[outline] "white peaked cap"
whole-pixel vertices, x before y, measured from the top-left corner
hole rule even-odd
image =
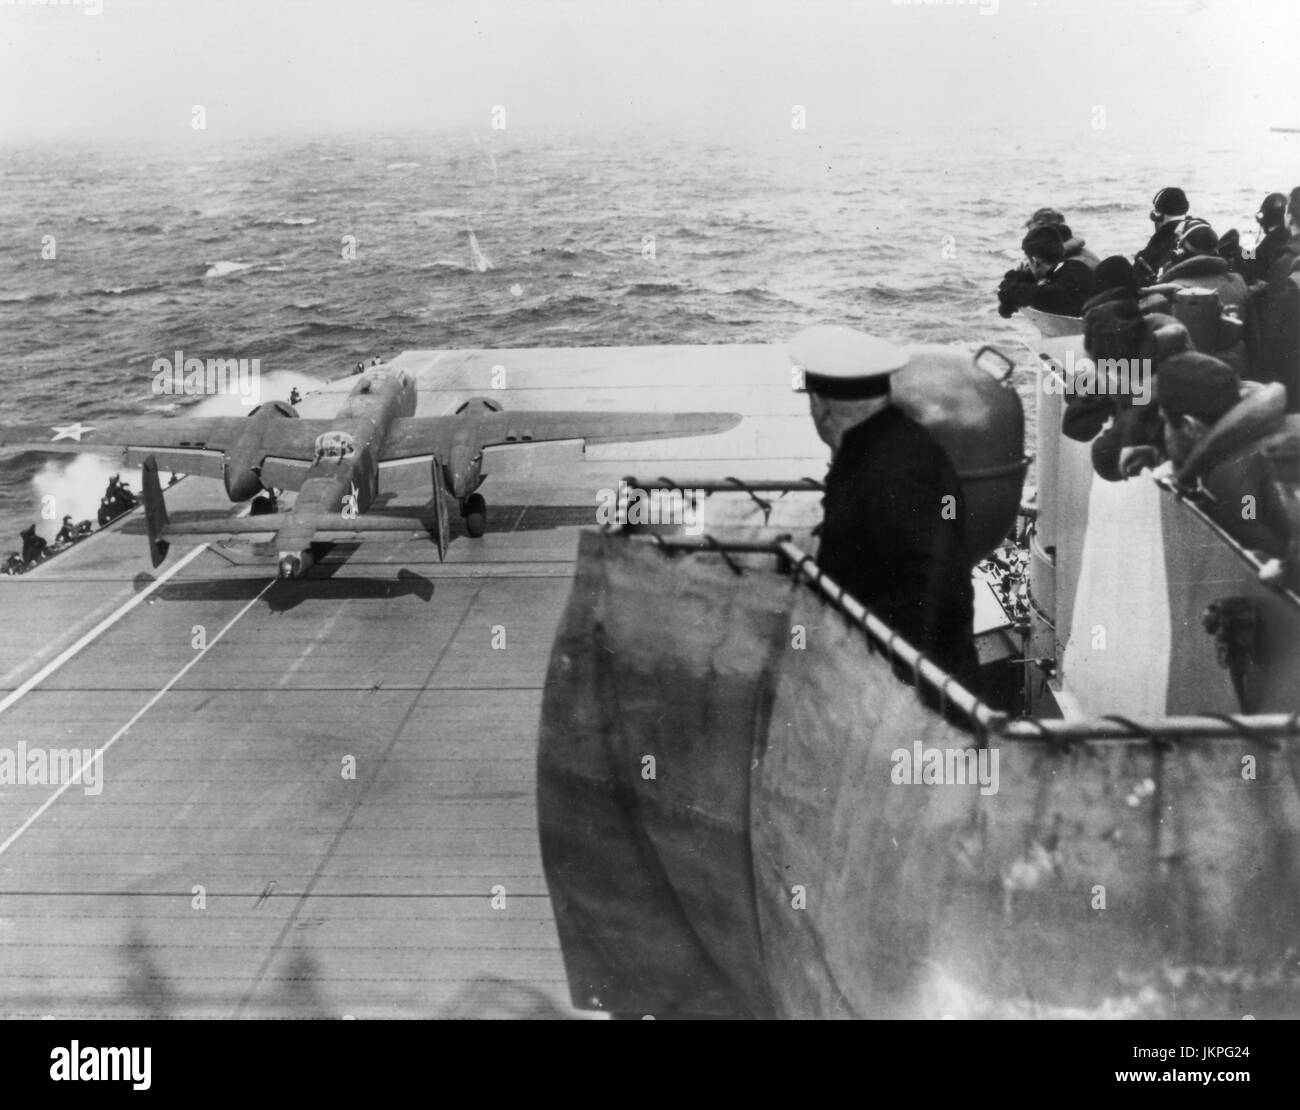
[[[880,380],[905,368],[909,360],[908,354],[900,347],[847,326],[828,324],[814,326],[801,331],[790,341],[790,354],[794,366],[804,372],[805,383],[810,391],[832,393],[850,397],[858,386],[865,392],[875,392],[883,384]]]

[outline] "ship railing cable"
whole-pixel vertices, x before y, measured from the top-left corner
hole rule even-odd
[[[762,511],[764,523],[768,523],[774,503],[759,496],[760,493],[775,493],[782,496],[794,492],[825,492],[823,483],[807,477],[794,480],[770,480],[748,481],[732,476],[721,479],[688,479],[678,480],[662,475],[656,478],[654,488],[673,491],[701,491],[707,496],[721,492],[737,492],[746,494]],[[637,478],[630,475],[623,479],[629,489],[642,489]]]
[[[911,672],[919,693],[928,691],[939,698],[942,711],[953,708],[984,743],[990,738],[1002,741],[1046,742],[1057,749],[1079,742],[1140,742],[1165,750],[1180,742],[1237,738],[1275,751],[1277,739],[1300,739],[1300,711],[1240,715],[1208,711],[1200,714],[1145,718],[1114,714],[1090,719],[1074,719],[1013,717],[988,705],[820,570],[815,560],[784,535],[771,541],[725,541],[709,535],[694,537],[655,534],[652,541],[667,554],[710,552],[725,558],[739,554],[773,555],[782,571],[792,574],[797,584],[801,579],[865,633],[869,647]],[[744,570],[728,558],[728,566],[739,575]]]

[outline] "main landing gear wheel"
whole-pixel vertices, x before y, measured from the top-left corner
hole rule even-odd
[[[479,538],[484,534],[486,522],[486,502],[480,494],[475,493],[469,496],[462,505],[462,514],[468,535],[473,538]]]

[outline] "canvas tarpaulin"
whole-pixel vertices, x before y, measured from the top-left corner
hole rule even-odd
[[[1286,954],[1300,916],[1300,819],[1290,747],[1268,752],[1242,738],[1183,744],[1169,751],[1142,742],[1059,749],[1045,742],[989,743],[983,767],[998,769],[994,782],[940,785],[900,783],[899,771],[929,752],[969,752],[979,739],[925,706],[859,629],[808,586],[773,572],[771,558],[737,576],[715,556],[668,556],[648,543],[594,531],[583,535],[574,588],[554,646],[544,699],[539,748],[539,818],[543,860],[575,1005],[628,1014],[807,1017],[1165,1016],[1294,1013],[1300,989]],[[1255,761],[1252,779],[1239,774],[1245,756]]]

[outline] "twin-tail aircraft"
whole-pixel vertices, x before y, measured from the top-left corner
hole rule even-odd
[[[449,508],[457,507],[470,537],[481,537],[486,525],[486,502],[477,491],[484,479],[483,453],[486,448],[565,440],[605,443],[716,434],[739,424],[739,413],[681,413],[504,411],[496,401],[481,396],[464,401],[451,415],[416,416],[417,393],[414,379],[401,369],[381,365],[364,372],[333,419],[303,419],[289,403],[270,400],[244,416],[145,418],[86,424],[0,426],[0,448],[97,453],[140,466],[150,549],[154,567],[166,558],[169,537],[184,534],[274,534],[281,578],[299,578],[313,565],[312,544],[320,533],[407,532],[427,528],[443,560],[449,543]],[[266,491],[293,490],[298,495],[291,509],[237,517],[222,516],[180,521],[169,520],[158,477],[160,469],[222,480],[231,502],[249,501]],[[366,513],[379,495],[381,473],[395,467],[429,466],[434,496],[424,510]]]

